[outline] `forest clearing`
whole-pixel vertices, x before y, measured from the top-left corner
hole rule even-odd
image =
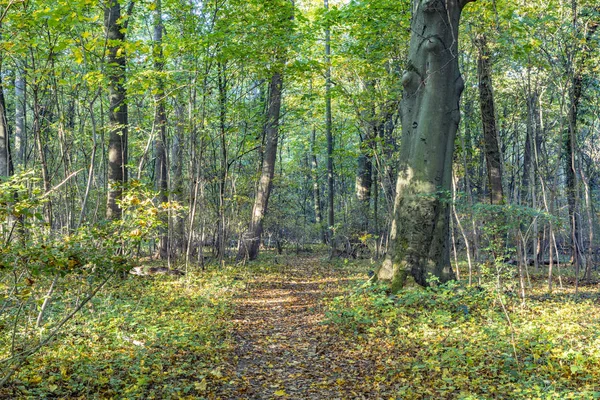
[[[600,4],[593,0],[0,0],[0,398],[15,399],[588,399],[600,397]]]

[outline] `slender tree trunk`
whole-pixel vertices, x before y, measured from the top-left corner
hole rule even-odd
[[[479,53],[478,56],[478,70],[479,90],[482,124],[483,122],[484,142],[488,179],[490,187],[490,200],[491,204],[504,204],[504,197],[502,183],[502,163],[500,151],[498,144],[498,133],[496,125],[495,110],[489,55],[489,51],[485,36],[481,35],[477,41]]]
[[[472,283],[473,269],[472,267],[470,247],[468,238],[464,230],[458,214],[456,208],[456,180],[453,176],[452,189],[452,194],[453,198],[452,209],[455,220],[461,234],[465,243],[466,252],[468,267],[468,282],[470,286]],[[478,280],[480,277],[478,273]],[[458,270],[457,273],[458,276]]]
[[[10,130],[8,124],[4,94],[4,87],[2,79],[2,63],[3,61],[1,53],[0,56],[0,177],[7,177],[13,175],[13,162],[11,154],[10,137]]]
[[[313,193],[314,209],[315,217],[315,221],[321,233],[321,239],[323,244],[327,244],[327,232],[323,224],[323,219],[322,215],[321,202],[320,186],[318,178],[318,166],[317,157],[315,149],[316,135],[316,129],[314,126],[312,130],[310,149],[311,153],[311,169]]]
[[[326,112],[325,121],[327,144],[327,160],[328,194],[328,236],[333,246],[333,240],[334,218],[334,176],[333,153],[332,113],[331,106],[331,61],[330,38],[330,30],[328,26],[325,30],[325,61],[326,65],[325,78],[325,106]],[[326,13],[329,9],[329,4],[328,0],[324,0],[324,6]]]
[[[155,182],[156,188],[159,192],[158,199],[160,203],[168,203],[168,178],[167,155],[166,118],[164,82],[160,75],[164,68],[164,64],[162,44],[163,29],[161,0],[155,0],[154,21],[154,43],[153,54],[155,71],[159,74],[157,84],[155,99],[156,106],[154,123],[158,133],[155,143]],[[161,217],[161,223],[158,254],[161,259],[167,259],[169,255],[169,239],[168,230],[169,218],[164,213]]]
[[[173,179],[172,193],[175,201],[182,205],[184,199],[183,164],[183,152],[184,130],[185,124],[182,107],[176,104],[175,109],[177,121],[171,154],[172,175]],[[180,213],[175,216],[174,225],[174,247],[179,255],[186,254],[185,225],[184,215]],[[190,174],[194,173],[194,169],[190,169]]]
[[[127,146],[128,138],[128,118],[125,83],[126,62],[125,51],[123,46],[125,37],[125,28],[121,14],[121,7],[118,0],[109,0],[105,11],[104,22],[108,44],[108,52],[106,62],[106,67],[108,79],[109,109],[109,130],[108,169],[108,177],[109,189],[107,199],[107,219],[121,219],[122,210],[117,202],[121,198],[123,187],[127,180],[127,174],[128,150]]]
[[[421,285],[427,285],[431,274],[443,282],[455,278],[450,263],[449,229],[450,203],[444,196],[451,191],[454,144],[456,133],[460,119],[459,102],[464,85],[458,66],[458,26],[462,9],[468,1],[428,0],[414,0],[411,27],[411,36],[407,69],[402,78],[404,92],[401,105],[403,130],[393,223],[391,229],[391,245],[387,256],[378,272],[379,279],[391,281],[393,291],[400,290],[409,274]]]
[[[42,122],[45,117],[47,110],[43,105],[39,104],[38,92],[39,88],[36,86],[33,90],[33,105],[34,111],[33,130],[41,166],[42,177],[44,188],[44,192],[47,193],[51,190],[51,185],[46,154],[46,150],[44,141],[42,137]],[[52,202],[48,201],[44,207],[46,219],[46,222],[51,229],[53,222]]]
[[[464,110],[465,116],[465,120],[464,137],[461,138],[461,143],[463,150],[463,165],[465,172],[464,180],[465,190],[470,210],[470,220],[473,246],[471,254],[477,267],[478,281],[480,284],[481,276],[479,272],[479,231],[474,214],[474,203],[471,179],[471,174],[472,170],[471,166],[472,160],[471,154],[466,150],[472,147],[472,141],[471,128],[469,122],[472,115],[472,101],[466,101]]]
[[[224,266],[226,231],[225,202],[226,186],[229,166],[226,136],[226,129],[227,81],[225,76],[226,68],[223,63],[219,63],[218,72],[219,106],[219,124],[221,147],[220,167],[219,198],[218,216],[219,220],[218,225],[218,251],[220,264]]]
[[[577,153],[578,121],[579,104],[583,93],[583,67],[591,52],[589,44],[600,24],[596,21],[588,26],[581,48],[576,45],[567,53],[567,72],[570,80],[569,95],[568,123],[564,147],[565,153],[566,186],[569,215],[571,227],[571,245],[572,259],[575,265],[576,275],[576,292],[578,284],[580,268],[582,259],[580,224],[578,219],[579,205],[579,182]],[[578,0],[571,0],[573,30],[577,35],[581,34],[578,18]],[[576,57],[581,54],[580,58],[577,63]]]
[[[568,209],[571,228],[571,248],[572,260],[575,265],[577,276],[578,276],[580,265],[579,249],[580,237],[580,232],[577,214],[579,206],[579,197],[576,152],[576,142],[577,122],[578,106],[582,90],[581,76],[575,75],[572,80],[572,84],[569,95],[569,101],[568,130],[566,135],[565,148],[565,155],[566,185]]]
[[[280,116],[283,78],[281,72],[277,72],[272,75],[269,85],[269,92],[267,110],[267,119],[265,129],[265,141],[261,172],[251,217],[250,225],[247,231],[243,236],[241,245],[239,248],[238,259],[248,258],[250,260],[256,259],[258,255],[263,227],[263,221],[267,211],[268,203],[271,191],[277,156],[277,151],[279,135],[279,122]]]
[[[15,145],[15,149],[17,164],[21,164],[24,168],[26,165],[25,157],[27,145],[26,126],[26,113],[25,109],[26,99],[25,90],[26,84],[24,71],[19,67],[17,66],[16,70],[15,87]]]
[[[364,136],[361,134],[360,153],[357,161],[356,194],[359,203],[359,207],[362,229],[368,231],[370,223],[370,206],[372,194],[373,178],[373,164],[372,160],[374,152],[375,139],[377,136],[377,131],[375,123],[373,120],[373,112],[367,123],[367,131]]]
[[[590,190],[590,186],[588,181],[583,170],[580,171],[585,195],[585,201],[588,230],[588,243],[586,255],[585,268],[584,279],[590,282],[592,275],[593,256],[594,240],[594,221],[592,209],[592,203]]]

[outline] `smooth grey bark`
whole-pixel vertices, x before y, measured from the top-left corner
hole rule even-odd
[[[268,203],[271,191],[277,156],[277,151],[279,135],[279,125],[281,105],[283,76],[281,72],[275,72],[272,76],[269,85],[269,92],[267,108],[267,119],[265,127],[265,136],[264,149],[260,177],[252,211],[250,224],[248,229],[243,235],[237,258],[253,260],[257,258],[259,251],[261,238],[263,227],[263,221],[267,211]]]
[[[159,74],[157,81],[155,100],[156,105],[154,127],[159,131],[155,143],[155,186],[159,193],[158,200],[161,203],[168,203],[168,175],[167,160],[166,115],[164,82],[160,75],[164,68],[162,41],[163,32],[162,11],[162,7],[161,0],[155,0],[154,21],[153,54],[155,71]],[[162,225],[160,230],[159,239],[158,254],[161,259],[166,259],[169,255],[169,243],[168,226],[169,220],[167,215],[163,214],[161,218]]]
[[[26,100],[25,87],[26,85],[25,74],[21,68],[17,66],[16,70],[15,87],[15,152],[16,164],[22,164],[25,168],[26,164],[25,155],[25,150],[27,146],[26,127],[26,114],[25,105]]]
[[[459,102],[464,85],[458,66],[458,27],[462,9],[469,0],[414,0],[411,27],[411,36],[407,69],[402,78],[404,90],[401,106],[403,134],[400,152],[400,161],[389,250],[377,276],[380,280],[391,281],[392,291],[401,290],[408,275],[412,276],[418,284],[426,286],[431,274],[443,282],[455,278],[450,263],[449,229],[450,203],[446,197],[451,190],[452,166],[455,136],[460,119]]]
[[[107,198],[107,219],[121,219],[122,211],[117,202],[122,196],[123,184],[127,181],[128,141],[128,118],[125,83],[126,58],[123,46],[126,28],[121,17],[121,7],[118,0],[109,0],[105,9],[104,22],[108,46],[108,52],[106,62],[106,68],[108,79],[109,111],[109,137],[108,160],[108,182],[109,186]]]

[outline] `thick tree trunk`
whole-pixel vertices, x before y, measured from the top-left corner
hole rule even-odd
[[[451,191],[452,167],[455,137],[460,118],[459,101],[464,85],[458,66],[458,26],[462,9],[468,1],[440,0],[413,0],[412,32],[407,67],[402,79],[404,90],[401,106],[403,131],[393,222],[390,237],[391,245],[387,256],[378,272],[378,279],[392,281],[392,291],[399,290],[403,286],[408,275],[412,275],[418,284],[427,285],[431,274],[443,282],[455,278],[450,263],[449,230],[449,201],[445,196]]]
[[[490,200],[491,204],[503,204],[504,198],[502,184],[502,163],[500,151],[498,144],[498,134],[495,116],[495,109],[489,57],[490,57],[486,39],[482,34],[477,40],[478,48],[479,52],[478,57],[478,71],[479,91],[481,114],[484,136],[484,144],[488,176],[488,180],[490,188]]]
[[[158,78],[155,99],[156,106],[154,127],[159,131],[155,143],[155,185],[159,193],[158,200],[161,204],[168,202],[168,181],[166,123],[165,96],[163,79],[159,76]],[[157,73],[162,73],[164,64],[162,45],[163,28],[161,0],[156,0],[154,14],[154,46],[153,51],[154,63],[154,67]],[[169,220],[168,216],[163,214],[161,218],[162,225],[160,229],[160,233],[158,254],[161,259],[166,259],[169,255],[169,243],[168,226]]]
[[[276,71],[271,78],[269,86],[269,97],[267,108],[267,119],[265,129],[265,139],[261,173],[255,199],[249,228],[242,238],[242,242],[239,248],[238,259],[248,258],[250,260],[256,259],[258,255],[263,227],[263,221],[267,211],[268,203],[271,191],[277,156],[277,152],[279,133],[279,123],[281,106],[282,86],[282,74]]]
[[[108,181],[109,187],[107,199],[107,219],[121,219],[122,210],[117,202],[121,197],[124,184],[127,180],[127,171],[126,167],[128,158],[127,152],[128,120],[125,83],[126,58],[123,43],[125,36],[125,27],[122,22],[121,15],[121,8],[118,0],[109,0],[105,12],[104,21],[108,44],[108,53],[106,61],[108,80],[109,108],[109,122],[110,130],[108,156]]]

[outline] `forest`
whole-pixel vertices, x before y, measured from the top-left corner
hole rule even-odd
[[[593,0],[0,0],[0,399],[600,399],[600,4]]]

